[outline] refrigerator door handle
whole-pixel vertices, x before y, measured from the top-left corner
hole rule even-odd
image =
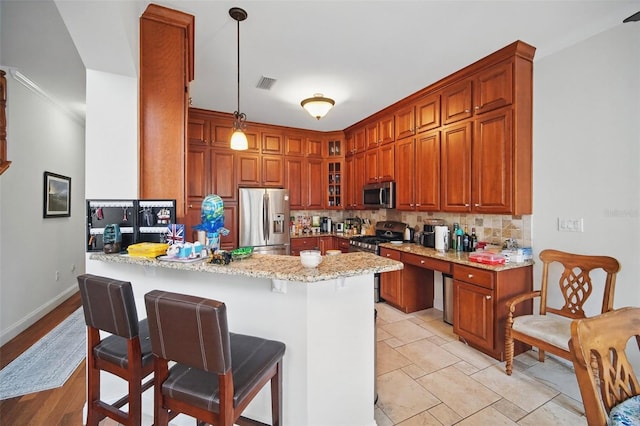
[[[269,196],[268,194],[264,194],[263,199],[263,234],[266,240],[268,241],[270,237],[269,232]]]

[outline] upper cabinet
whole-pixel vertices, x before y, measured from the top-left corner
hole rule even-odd
[[[188,84],[194,77],[194,16],[150,3],[140,18],[140,58],[139,103],[140,130],[139,139],[139,198],[160,199],[176,199],[176,215],[179,221],[186,216],[187,139]],[[158,167],[166,162],[169,157],[172,161],[172,167]]]

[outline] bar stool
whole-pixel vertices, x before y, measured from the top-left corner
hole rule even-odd
[[[286,350],[283,343],[252,336],[229,333],[225,304],[215,300],[155,290],[144,295],[154,358],[154,426],[167,425],[169,420],[181,413],[197,418],[198,424],[205,423],[228,426],[245,422],[256,424],[253,420],[240,415],[259,391],[270,381],[272,418],[273,425],[281,425],[282,399],[282,359]],[[177,363],[168,368],[169,360]]]
[[[153,361],[147,319],[139,322],[135,305],[131,283],[89,274],[78,275],[78,281],[87,330],[87,355],[86,359],[87,379],[87,426],[97,425],[103,418],[108,417],[123,425],[140,426],[142,417],[141,397],[143,392],[153,385],[153,377],[142,384],[142,380],[153,372]],[[128,393],[113,404],[108,404],[100,399],[100,371],[106,371],[128,381]],[[100,334],[101,330],[112,334],[102,339]],[[124,412],[120,408],[128,403],[128,412]]]

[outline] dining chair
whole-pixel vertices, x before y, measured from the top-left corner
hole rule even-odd
[[[285,348],[284,343],[247,335],[230,333],[228,329],[226,305],[219,301],[175,293],[155,290],[144,295],[154,359],[154,426],[166,426],[171,419],[181,413],[196,418],[198,424],[210,424],[228,426],[235,424],[263,424],[242,416],[242,412],[264,386],[270,381],[272,420],[272,425],[280,425],[282,421],[282,365]]]
[[[77,277],[87,329],[87,354],[86,358],[87,380],[87,426],[96,426],[105,416],[127,426],[139,426],[142,422],[142,393],[153,385],[153,377],[143,383],[143,380],[153,372],[153,359],[147,321],[138,319],[131,283],[91,274],[84,274]],[[110,404],[101,400],[100,385],[100,371],[104,371],[128,381],[128,393],[115,402]],[[120,409],[128,404],[127,412]]]
[[[625,307],[596,316],[572,321],[571,329],[570,351],[587,419],[589,426],[620,425],[640,425],[640,384],[630,361],[630,351],[634,351],[636,360],[640,358],[640,307]]]
[[[507,316],[505,326],[505,345],[506,373],[511,376],[513,367],[514,340],[538,348],[538,360],[544,362],[546,351],[571,361],[568,343],[571,336],[570,330],[571,320],[585,318],[584,305],[592,294],[602,294],[600,314],[612,310],[615,288],[615,277],[621,266],[614,257],[576,254],[550,249],[540,252],[540,258],[543,263],[541,289],[516,296],[507,301]],[[550,290],[550,270],[553,263],[558,263],[562,269],[558,283],[558,290],[562,297],[562,307],[548,305]],[[529,303],[536,298],[539,302],[539,312],[535,314],[516,315],[517,305],[525,302]],[[603,282],[593,282],[590,272],[600,269],[606,273]]]

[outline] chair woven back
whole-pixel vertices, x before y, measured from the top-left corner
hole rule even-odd
[[[595,288],[590,274],[592,270],[602,269],[607,273],[603,286],[603,296],[601,314],[612,309],[615,289],[615,277],[620,268],[620,264],[615,258],[607,256],[597,256],[574,254],[550,249],[540,252],[540,258],[543,263],[540,309],[540,313],[544,314],[548,312],[557,314],[574,319],[585,318],[584,305]],[[547,300],[549,280],[549,266],[555,262],[559,262],[564,268],[558,283],[565,304],[560,309],[547,306]]]
[[[589,424],[606,424],[606,418],[613,407],[629,398],[640,394],[640,384],[634,372],[626,351],[629,341],[633,338],[640,352],[640,307],[626,307],[597,316],[578,320],[572,322],[570,348],[586,414]]]

